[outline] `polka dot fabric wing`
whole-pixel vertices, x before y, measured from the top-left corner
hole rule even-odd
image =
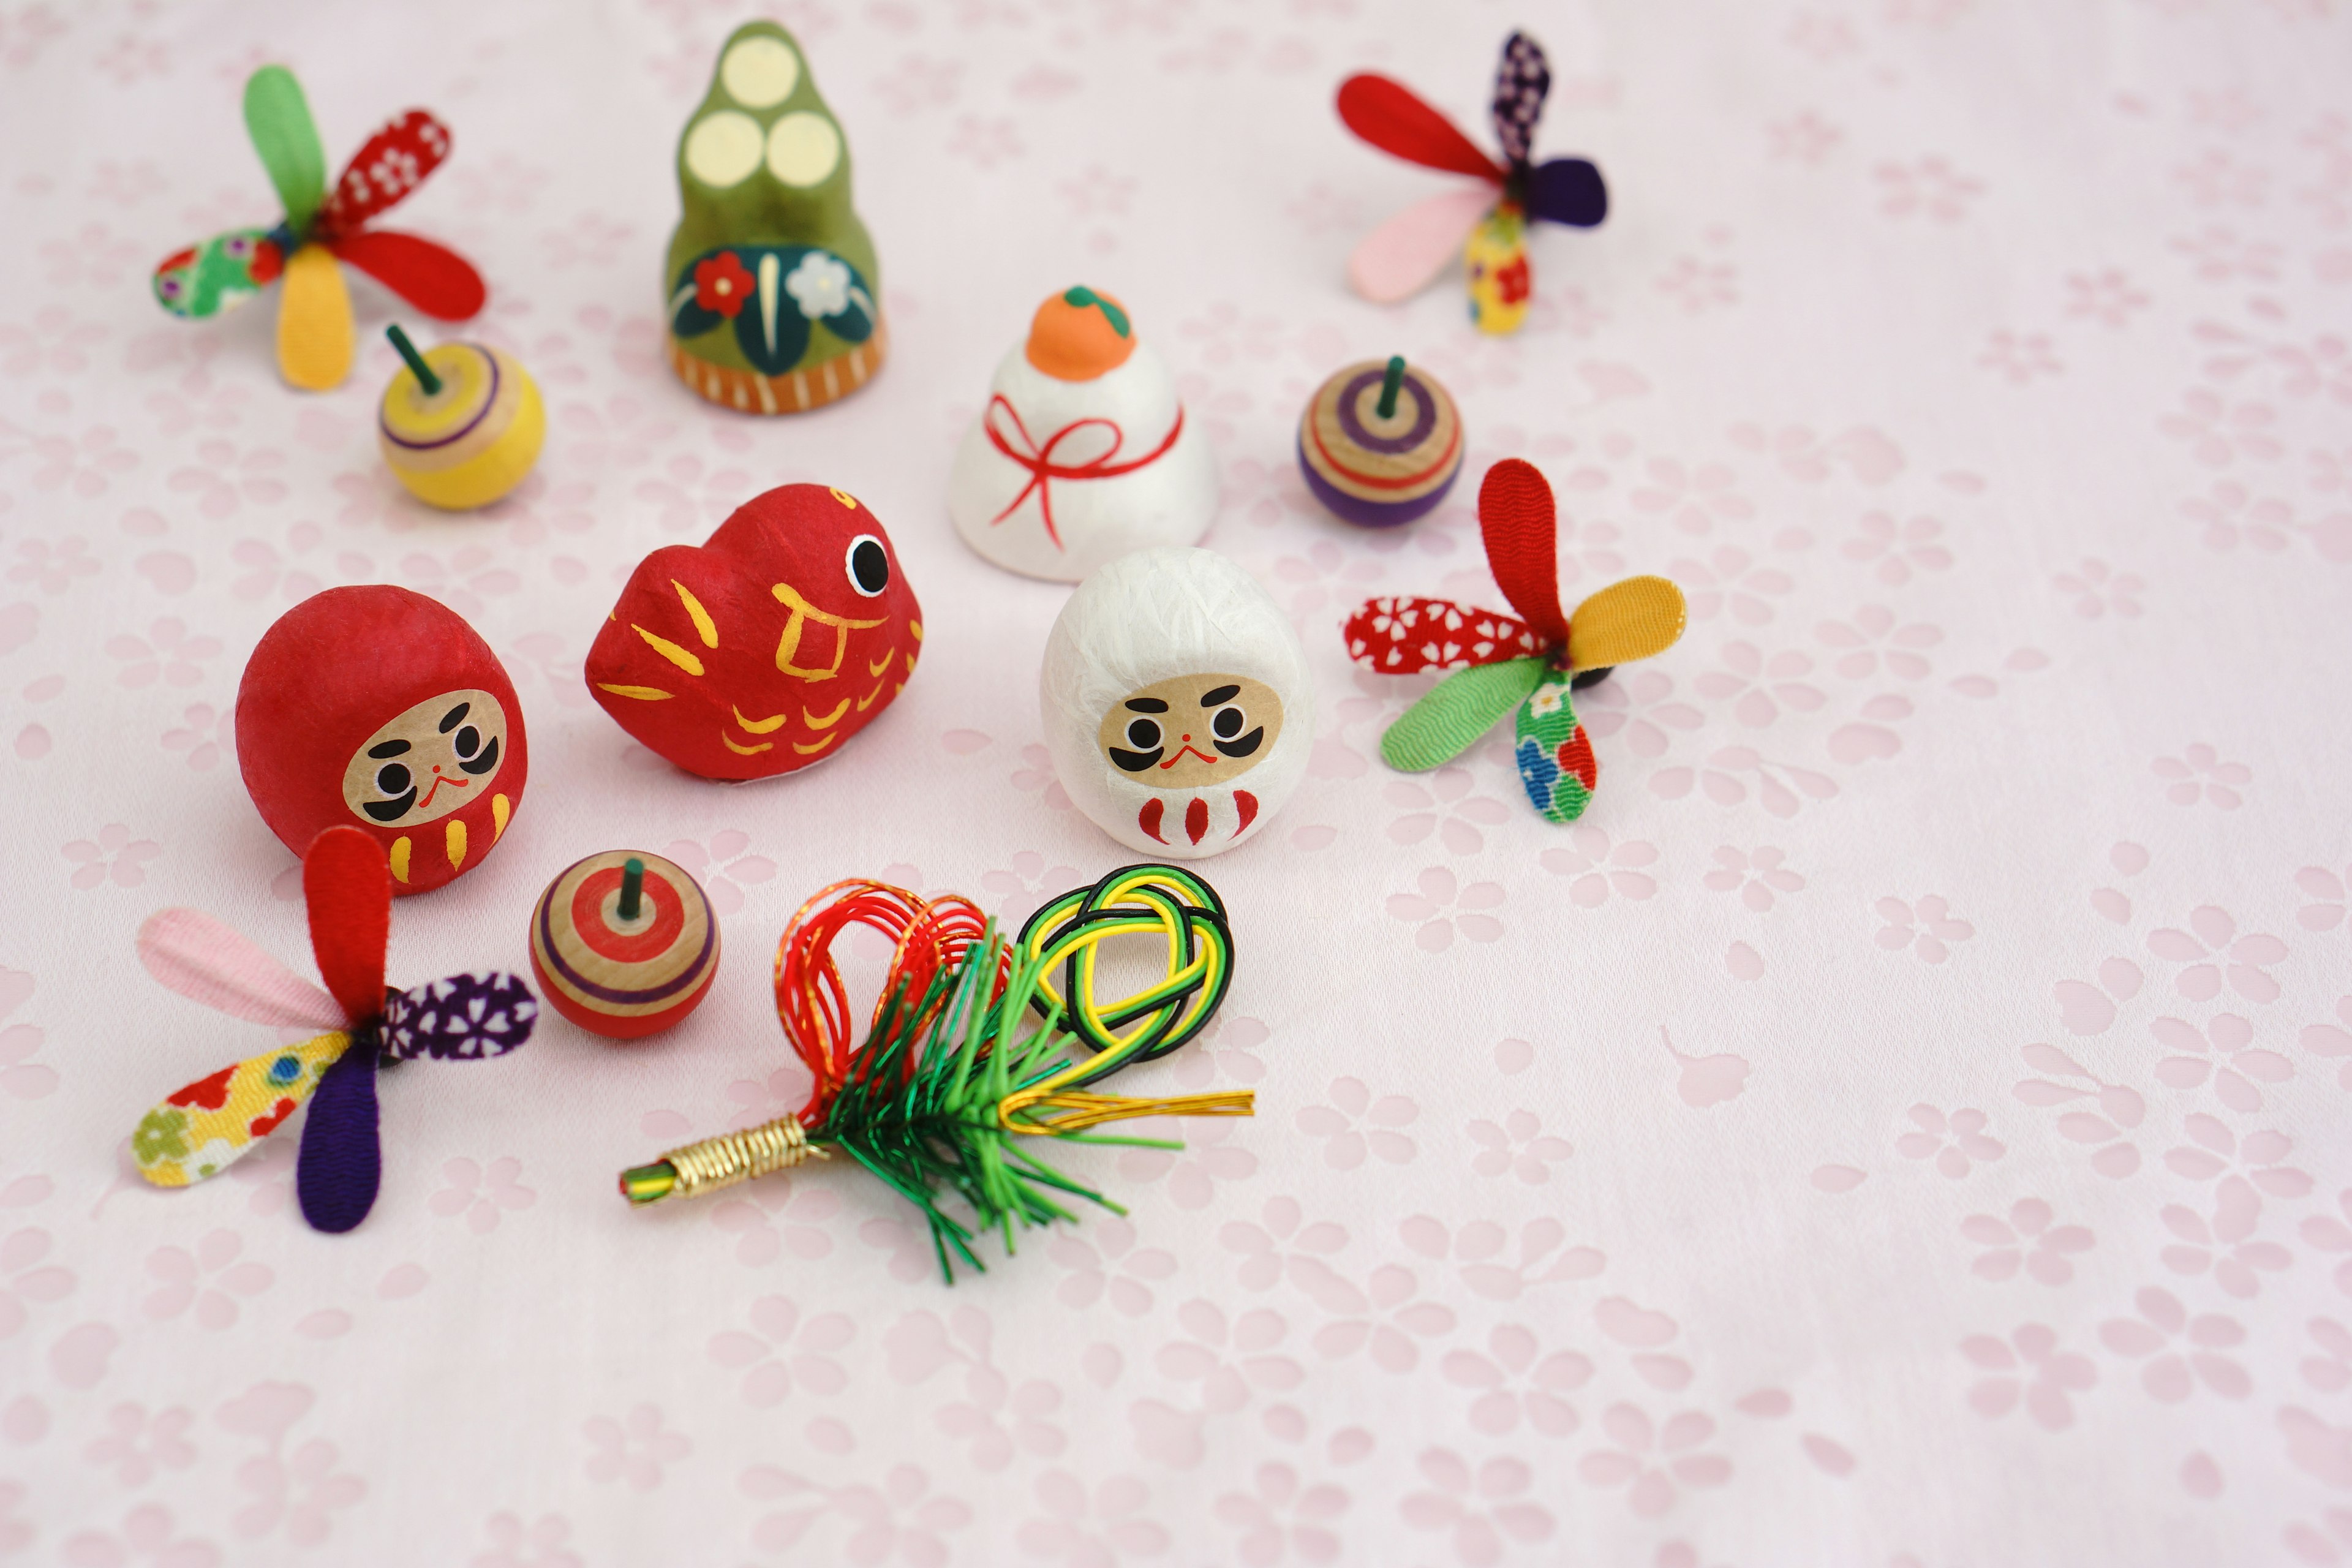
[[[1450,601],[1397,595],[1365,602],[1344,623],[1343,635],[1351,658],[1384,674],[1410,674],[1433,669],[1455,669],[1530,657],[1541,647],[1525,623],[1495,612],[1466,607]]]
[[[472,1060],[501,1056],[529,1040],[538,1016],[539,1004],[524,982],[513,974],[487,972],[453,975],[391,996],[386,1002],[381,1033],[383,1056],[393,1060],[426,1057],[441,1059]]]
[[[318,216],[318,236],[324,240],[352,233],[415,191],[447,158],[453,142],[447,127],[428,111],[412,109],[394,118],[365,142],[342,173]]]
[[[1506,43],[1498,68],[1491,108],[1495,130],[1506,161],[1515,168],[1526,165],[1530,160],[1534,137],[1550,85],[1550,73],[1542,49],[1524,33],[1514,32]]]

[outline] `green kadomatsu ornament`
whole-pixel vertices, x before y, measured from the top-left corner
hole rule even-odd
[[[724,406],[756,414],[789,414],[822,406],[861,388],[880,367],[887,341],[878,302],[878,266],[871,240],[853,206],[850,150],[790,33],[770,21],[740,26],[726,42],[708,93],[683,132],[677,154],[683,216],[669,244],[665,276],[668,358],[674,370],[698,395]]]
[[[1517,616],[1417,596],[1383,596],[1362,604],[1343,628],[1352,658],[1382,674],[1452,670],[1388,729],[1380,743],[1383,760],[1401,772],[1437,769],[1475,743],[1500,719],[1517,710],[1514,757],[1531,804],[1549,821],[1567,824],[1582,815],[1598,783],[1597,759],[1573,705],[1572,692],[1606,678],[1614,666],[1663,652],[1679,639],[1687,618],[1684,596],[1674,582],[1656,576],[1635,576],[1602,589],[1564,615],[1559,598],[1555,500],[1539,470],[1515,458],[1491,467],[1482,485],[1477,510],[1489,567]]]

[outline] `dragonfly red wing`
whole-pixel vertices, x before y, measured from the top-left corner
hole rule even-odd
[[[340,259],[377,279],[426,316],[446,321],[465,321],[478,312],[486,301],[486,287],[477,270],[462,258],[436,243],[405,232],[384,229],[371,229],[332,240],[329,247]]]
[[[1537,639],[1547,648],[1563,644],[1569,627],[1559,600],[1556,548],[1556,504],[1549,484],[1538,470],[1520,458],[1507,458],[1490,467],[1481,487],[1477,510],[1491,573]]]
[[[404,199],[446,159],[451,148],[451,133],[434,115],[422,110],[410,110],[392,120],[369,139],[344,171],[320,213],[313,237],[330,239],[356,232],[370,220]]]
[[[1443,114],[1402,84],[1385,77],[1368,73],[1349,77],[1338,90],[1337,106],[1344,123],[1361,139],[1398,157],[1426,167],[1457,173],[1499,184],[1505,175],[1502,170]]]
[[[1351,657],[1381,673],[1406,674],[1432,670],[1451,670],[1531,657],[1542,647],[1525,623],[1507,616],[1438,599],[1402,595],[1368,600],[1344,623],[1344,634]]]
[[[303,860],[303,885],[314,955],[327,988],[354,1026],[378,1017],[385,1011],[384,977],[391,899],[391,879],[384,850],[374,837],[356,826],[337,826],[322,831],[311,843]]]

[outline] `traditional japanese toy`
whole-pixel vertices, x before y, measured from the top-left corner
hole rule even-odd
[[[530,1039],[538,1005],[520,978],[501,973],[460,973],[403,992],[387,991],[385,980],[392,884],[383,849],[373,837],[355,827],[333,826],[318,835],[303,858],[303,885],[312,948],[325,991],[295,975],[229,927],[192,909],[167,909],[148,919],[138,934],[138,954],[150,973],[168,988],[236,1017],[282,1029],[327,1031],[301,1043],[266,1051],[187,1085],[145,1113],[131,1140],[141,1174],[157,1186],[182,1187],[217,1175],[310,1103],[296,1166],[296,1194],[305,1220],[322,1232],[349,1232],[365,1218],[377,1197],[382,1173],[377,1076],[379,1066],[425,1058],[462,1061],[502,1056]]]
[[[913,671],[922,637],[921,612],[878,518],[844,489],[799,483],[770,490],[740,507],[700,547],[676,545],[656,550],[640,562],[589,651],[584,670],[593,696],[630,735],[681,769],[711,779],[749,780],[794,772],[829,758],[890,704]]]
[[[1187,422],[1171,369],[1154,347],[1139,339],[1131,317],[1118,299],[1088,288],[1076,286],[1048,298],[1035,311],[1027,341],[1008,353],[995,371],[986,408],[961,439],[950,477],[949,510],[961,536],[979,553],[1000,566],[1032,576],[1075,583],[1118,556],[1152,545],[1192,545],[1213,522],[1218,500],[1214,458],[1204,433]]]
[[[1506,459],[1488,469],[1478,500],[1479,521],[1490,569],[1517,617],[1436,599],[1402,596],[1370,599],[1346,620],[1344,632],[1351,657],[1381,674],[1453,671],[1386,730],[1381,743],[1382,758],[1401,772],[1423,772],[1441,766],[1475,744],[1503,716],[1516,710],[1517,764],[1530,801],[1547,820],[1567,824],[1582,815],[1597,784],[1597,761],[1572,704],[1571,692],[1604,679],[1615,665],[1660,654],[1678,641],[1687,618],[1683,594],[1673,582],[1654,575],[1628,578],[1583,600],[1571,616],[1563,615],[1558,595],[1555,498],[1540,472],[1521,459]]]
[[[1125,846],[1189,859],[1218,854],[1244,841],[1284,805],[1304,773],[1315,734],[1315,699],[1303,649],[1287,616],[1249,574],[1223,556],[1200,548],[1163,547],[1125,556],[1088,576],[1066,603],[1047,640],[1041,678],[1041,705],[1046,746],[1064,791],[1096,825]]]
[[[1607,188],[1596,166],[1580,157],[1533,163],[1533,140],[1551,79],[1541,50],[1531,38],[1515,31],[1503,48],[1491,109],[1503,162],[1489,158],[1440,112],[1402,84],[1378,74],[1358,74],[1343,82],[1338,93],[1338,111],[1349,131],[1374,146],[1413,163],[1475,178],[1480,186],[1448,190],[1400,211],[1362,240],[1349,259],[1349,279],[1360,295],[1378,302],[1395,302],[1421,290],[1456,253],[1462,256],[1473,320],[1483,331],[1515,332],[1524,320],[1534,286],[1526,233],[1534,220],[1589,228],[1604,221],[1608,206]]]
[[[1177,1149],[1166,1140],[1097,1136],[1091,1130],[1113,1121],[1160,1115],[1241,1116],[1254,1113],[1251,1090],[1145,1100],[1098,1094],[1090,1088],[1128,1064],[1170,1054],[1211,1023],[1231,984],[1234,951],[1223,906],[1209,884],[1171,865],[1129,866],[1041,908],[1009,942],[970,900],[952,894],[929,900],[878,881],[846,880],[820,890],[788,922],[776,957],[775,996],[787,1040],[815,1079],[808,1103],[796,1114],[681,1148],[620,1175],[620,1193],[635,1205],[699,1194],[844,1152],[920,1209],[944,1278],[952,1283],[954,1260],[983,1269],[972,1242],[994,1229],[1012,1248],[1015,1228],[1076,1217],[1060,1200],[1065,1194],[1125,1211],[1041,1158],[1046,1139]],[[864,1042],[854,1043],[846,991],[830,949],[851,924],[877,931],[896,944]],[[1096,951],[1106,939],[1155,935],[1167,944],[1162,979],[1133,995],[1111,1000],[1097,994]]]
[[[247,132],[283,205],[276,226],[229,230],[165,258],[153,275],[152,289],[163,308],[182,318],[204,319],[241,304],[272,283],[283,280],[277,339],[280,374],[294,386],[322,391],[340,385],[351,369],[354,351],[352,307],[338,263],[348,264],[375,279],[425,315],[448,321],[469,319],[482,308],[485,286],[471,264],[444,246],[411,234],[368,226],[372,220],[412,193],[450,153],[451,133],[425,110],[407,110],[370,137],[330,191],[323,150],[300,87],[286,68],[270,64],[255,71],[245,85],[244,112]]]
[[[1434,378],[1397,355],[1385,362],[1366,362],[1347,366],[1323,383],[1301,416],[1297,441],[1298,461],[1309,489],[1328,510],[1345,521],[1367,527],[1391,527],[1411,521],[1435,508],[1451,489],[1465,460],[1465,444],[1460,416],[1453,398]]]
[[[527,781],[528,749],[521,706],[497,656],[461,617],[435,600],[397,586],[375,584],[331,588],[289,609],[265,634],[245,667],[236,709],[236,749],[245,784],[267,825],[299,855],[329,826],[354,825],[384,847],[396,895],[430,891],[480,863],[503,836]]]
[[[709,89],[681,136],[677,157],[683,216],[670,241],[664,276],[670,364],[689,387],[710,402],[751,414],[790,414],[826,405],[862,387],[882,364],[887,344],[875,248],[854,207],[848,145],[791,34],[770,21],[739,26],[723,47]]]
[[[425,503],[446,510],[467,510],[488,505],[510,492],[530,472],[544,441],[546,419],[539,390],[524,368],[502,350],[472,343],[443,343],[421,353],[397,324],[386,330],[405,364],[386,387],[380,405],[379,446],[385,461],[404,487]]]
[[[529,932],[533,973],[543,996],[564,1018],[592,1033],[615,1040],[644,1037],[677,1025],[702,1003],[716,974],[721,945],[718,922],[705,892],[689,874],[665,858],[640,851],[616,850],[592,856],[573,864],[550,883],[534,910]]]

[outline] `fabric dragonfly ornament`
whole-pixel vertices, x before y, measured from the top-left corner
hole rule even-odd
[[[171,989],[236,1017],[282,1028],[325,1030],[315,1037],[238,1061],[175,1092],[146,1113],[132,1136],[132,1152],[142,1176],[158,1186],[183,1187],[215,1175],[254,1149],[309,1101],[295,1174],[297,1195],[306,1221],[322,1232],[348,1232],[366,1218],[381,1184],[377,1068],[416,1058],[470,1060],[504,1055],[530,1037],[539,1004],[519,977],[500,973],[461,973],[404,992],[388,992],[383,980],[391,902],[390,871],[382,845],[357,827],[335,826],[318,835],[303,859],[303,884],[313,951],[326,991],[294,974],[226,925],[193,909],[167,909],[148,919],[137,935],[140,958],[152,975]]]
[[[246,83],[243,110],[248,133],[284,207],[275,226],[233,229],[176,252],[158,265],[152,282],[158,301],[173,315],[198,321],[236,307],[275,281],[283,282],[277,336],[279,368],[288,383],[310,391],[331,390],[348,375],[354,353],[352,313],[339,263],[346,263],[376,279],[422,313],[446,321],[469,319],[482,308],[487,290],[478,271],[456,252],[415,235],[367,226],[414,190],[449,155],[451,133],[434,115],[413,109],[390,121],[365,143],[331,190],[325,183],[325,154],[301,89],[286,68],[270,64],[257,70]]]
[[[1601,589],[1563,616],[1558,591],[1555,501],[1548,482],[1532,465],[1514,458],[1490,468],[1480,489],[1478,513],[1490,569],[1517,617],[1440,599],[1402,596],[1368,600],[1344,623],[1350,656],[1381,674],[1454,671],[1413,704],[1381,737],[1381,756],[1391,766],[1406,773],[1436,769],[1475,744],[1500,718],[1516,709],[1517,763],[1530,801],[1547,820],[1567,824],[1582,815],[1597,784],[1597,763],[1570,695],[1601,680],[1618,664],[1657,655],[1678,641],[1687,619],[1684,595],[1673,581],[1646,574]]]
[[[1421,290],[1457,252],[1464,259],[1473,321],[1486,333],[1516,332],[1525,318],[1534,288],[1526,232],[1532,219],[1589,228],[1604,221],[1608,193],[1597,166],[1583,158],[1558,158],[1538,164],[1532,159],[1533,140],[1551,79],[1543,53],[1532,38],[1515,31],[1502,50],[1491,110],[1503,160],[1489,158],[1444,115],[1405,86],[1387,77],[1368,73],[1352,76],[1339,87],[1336,104],[1342,121],[1360,140],[1412,163],[1475,178],[1483,184],[1433,195],[1394,215],[1360,242],[1349,261],[1349,278],[1360,295],[1379,303],[1397,302]]]

